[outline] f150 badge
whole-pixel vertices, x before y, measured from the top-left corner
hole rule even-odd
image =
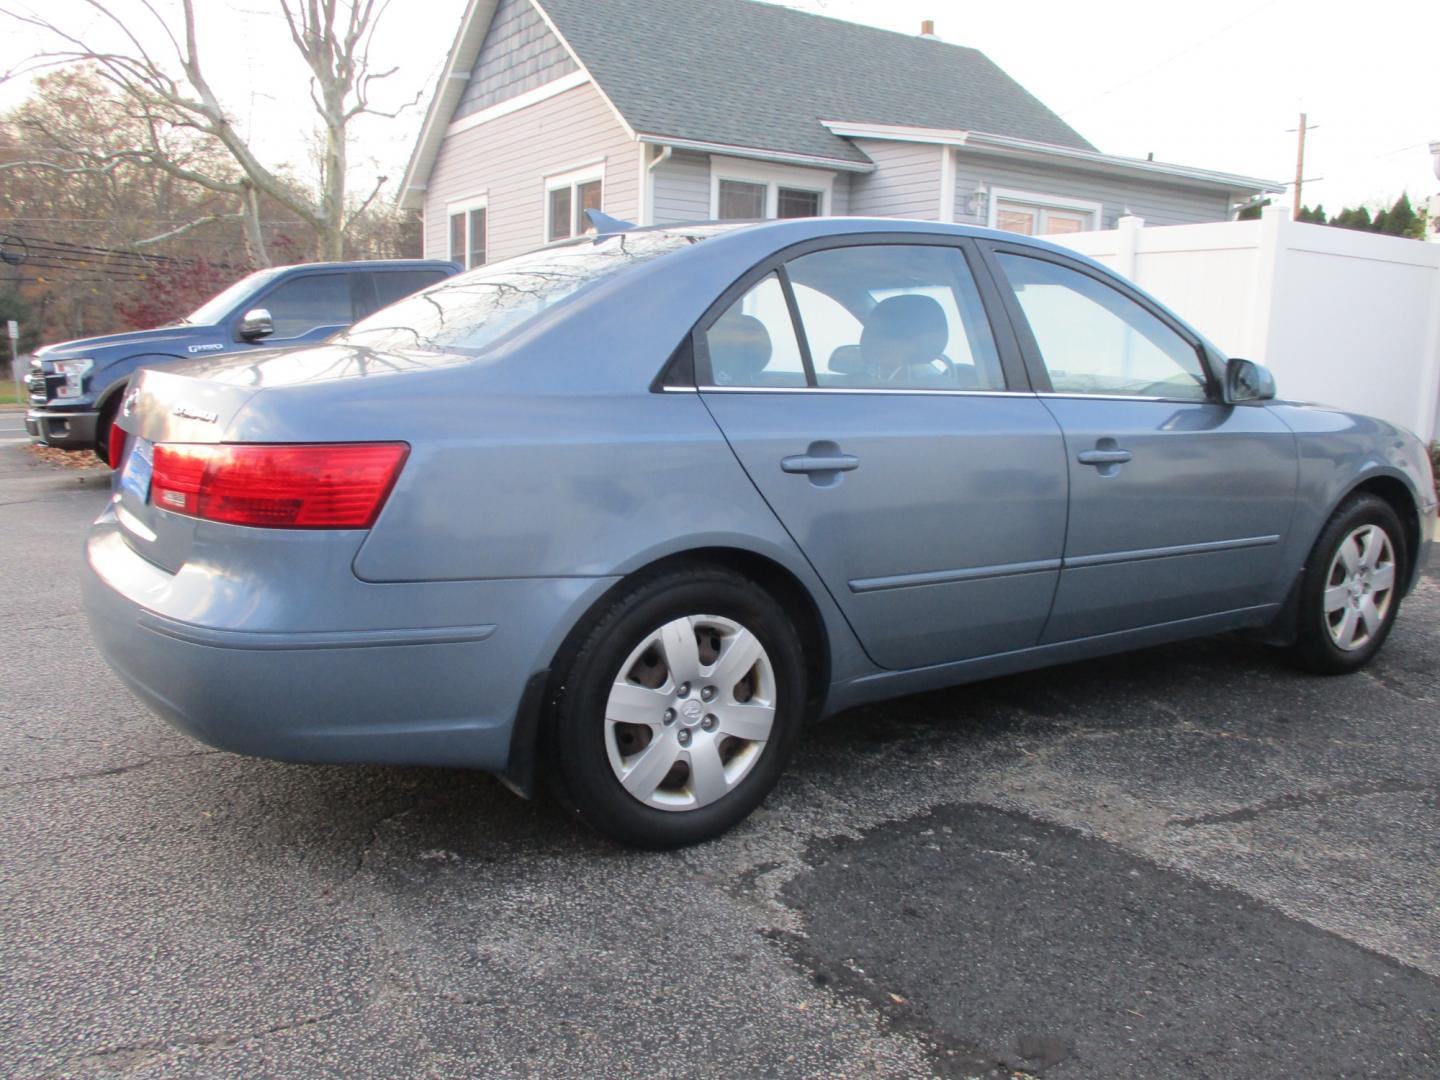
[[[217,413],[196,409],[180,403],[173,408],[173,415],[184,418],[207,423],[215,423],[219,420]]]

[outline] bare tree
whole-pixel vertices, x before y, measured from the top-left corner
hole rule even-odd
[[[397,70],[373,71],[370,62],[371,45],[389,0],[276,0],[295,46],[310,71],[309,96],[325,138],[317,190],[309,193],[262,162],[213,88],[203,66],[196,24],[195,0],[180,0],[180,26],[174,26],[153,0],[134,0],[135,5],[122,12],[116,0],[80,0],[97,15],[100,30],[86,33],[64,27],[30,9],[0,0],[0,15],[42,31],[55,46],[37,55],[11,75],[59,65],[88,62],[125,94],[144,121],[145,138],[124,156],[205,188],[237,198],[253,263],[269,265],[260,225],[260,198],[264,196],[287,208],[315,232],[317,257],[330,260],[343,258],[347,233],[380,192],[384,176],[357,206],[347,205],[347,133],[350,122],[362,114],[395,116],[371,106],[371,88]],[[218,143],[237,167],[234,171],[197,170],[167,153],[166,133],[175,129],[190,129]],[[112,160],[93,160],[84,167],[101,170],[113,167]],[[107,48],[99,42],[102,35],[112,35],[119,48]],[[143,11],[143,28],[128,16]]]

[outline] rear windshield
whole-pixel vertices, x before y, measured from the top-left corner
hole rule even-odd
[[[415,350],[478,355],[500,338],[516,330],[553,305],[583,289],[628,268],[697,242],[696,235],[671,232],[621,234],[596,241],[591,237],[477,268],[394,304],[355,324],[333,341],[380,351]]]

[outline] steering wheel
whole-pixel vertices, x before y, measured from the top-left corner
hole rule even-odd
[[[913,382],[916,371],[925,372],[942,380],[959,382],[957,365],[943,354],[938,354],[931,360],[913,363],[906,365],[907,373]],[[932,365],[937,361],[942,364],[943,370],[937,376]]]

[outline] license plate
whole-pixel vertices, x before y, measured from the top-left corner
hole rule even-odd
[[[126,460],[120,482],[121,491],[132,495],[142,504],[148,501],[153,471],[153,445],[144,439],[136,438]]]

